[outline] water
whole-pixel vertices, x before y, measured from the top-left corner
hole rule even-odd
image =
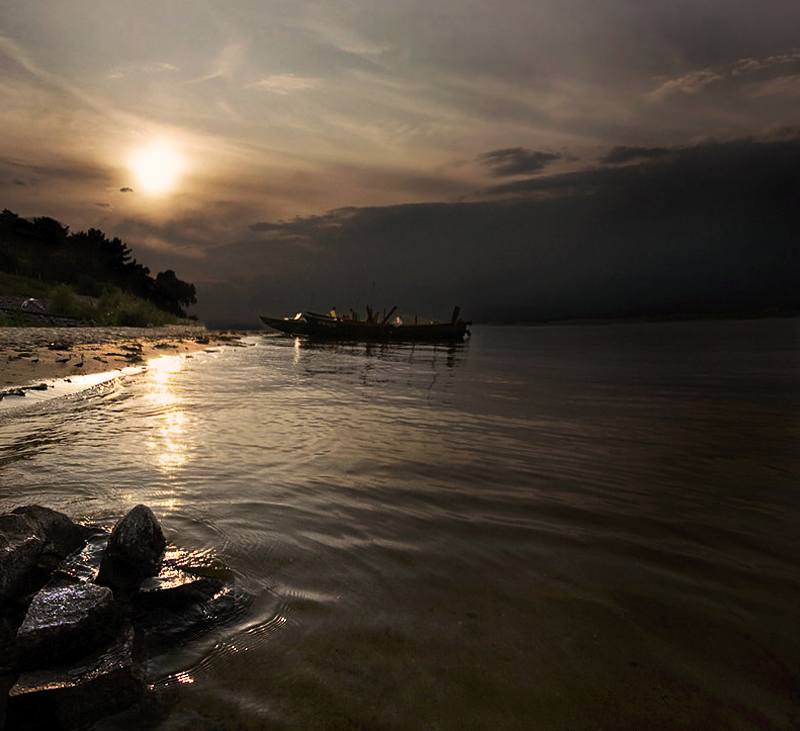
[[[160,704],[143,714],[122,713],[98,723],[95,729],[800,729],[800,484],[800,321],[795,319],[545,328],[477,327],[464,346],[312,344],[290,338],[253,336],[252,345],[184,360],[164,358],[146,372],[0,413],[0,511],[35,502],[108,526],[137,502],[152,506],[172,543],[230,567],[254,600],[243,615],[154,659],[148,669]]]

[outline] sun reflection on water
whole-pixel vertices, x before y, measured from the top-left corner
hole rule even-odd
[[[153,408],[156,423],[148,436],[148,447],[154,451],[156,465],[167,475],[171,476],[188,461],[188,445],[185,437],[186,415],[182,407],[181,399],[174,388],[172,376],[181,370],[185,361],[185,355],[163,355],[148,361],[146,373],[146,400]],[[168,510],[176,509],[176,501],[173,494],[166,495],[161,506]]]

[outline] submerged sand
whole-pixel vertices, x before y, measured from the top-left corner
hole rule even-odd
[[[33,386],[54,379],[67,379],[78,375],[108,372],[146,363],[149,359],[164,355],[186,354],[231,343],[238,340],[238,335],[207,331],[202,325],[181,325],[152,328],[94,327],[57,328],[21,327],[0,328],[0,395],[16,388]]]

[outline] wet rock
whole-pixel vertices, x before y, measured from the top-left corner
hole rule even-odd
[[[0,729],[16,731],[84,728],[103,717],[132,706],[145,695],[145,647],[151,656],[206,632],[246,611],[253,597],[238,587],[232,570],[173,546],[167,554],[165,537],[151,509],[139,504],[117,523],[112,531],[75,525],[67,516],[39,506],[26,506],[0,518]]]
[[[201,576],[188,573],[179,569],[173,569],[161,573],[156,577],[149,578],[142,582],[136,594],[132,598],[133,605],[143,611],[158,609],[182,610],[190,604],[208,601],[225,587],[225,582],[220,579]]]
[[[43,586],[58,563],[70,553],[84,545],[84,530],[63,514],[42,506],[32,505],[19,508],[8,514],[0,515],[0,606],[33,593]]]
[[[70,664],[66,664],[22,673],[9,693],[7,713],[6,731],[26,731],[30,729],[61,729],[81,727],[102,717],[127,708],[141,698],[145,690],[143,658],[132,627],[127,625],[114,644]]]
[[[70,577],[74,580],[73,583],[82,582],[96,582],[101,560],[109,538],[109,532],[98,530],[93,534],[89,536],[84,547],[66,557],[58,566],[57,574]]]
[[[45,550],[55,556],[60,560],[84,544],[86,532],[83,527],[74,523],[67,515],[39,505],[31,505],[18,508],[12,511],[12,515],[22,515],[32,525],[39,535],[45,539]]]
[[[158,650],[190,637],[198,636],[212,627],[227,621],[245,611],[251,597],[232,581],[226,581],[219,578],[196,575],[179,569],[162,572],[158,577],[145,580],[137,593],[130,598],[134,611],[134,622],[146,634],[148,646],[151,650]]]
[[[9,521],[3,521],[0,525],[0,601],[4,606],[34,591],[47,580],[48,572],[39,567],[39,559],[43,550],[44,542],[29,530],[29,526],[22,524],[19,531],[9,526]]]
[[[49,585],[36,594],[17,633],[18,667],[30,669],[68,661],[107,644],[112,640],[121,624],[121,616],[110,588],[84,583],[65,585],[57,585],[68,580],[64,578]]]
[[[159,569],[166,545],[166,541],[161,528],[151,509],[144,505],[138,505],[119,521],[113,529],[102,559],[96,583],[109,587],[116,593],[128,593],[134,590],[145,578],[156,575]]]

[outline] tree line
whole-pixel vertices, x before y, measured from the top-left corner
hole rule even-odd
[[[161,272],[152,277],[149,269],[133,258],[131,249],[117,237],[109,238],[100,230],[92,228],[85,232],[69,233],[69,227],[50,217],[23,218],[5,208],[0,215],[0,271],[39,280],[46,283],[70,285],[78,294],[100,297],[106,287],[115,287],[152,303],[161,309],[181,317],[187,317],[183,308],[196,303],[196,285],[178,279],[173,269]]]

